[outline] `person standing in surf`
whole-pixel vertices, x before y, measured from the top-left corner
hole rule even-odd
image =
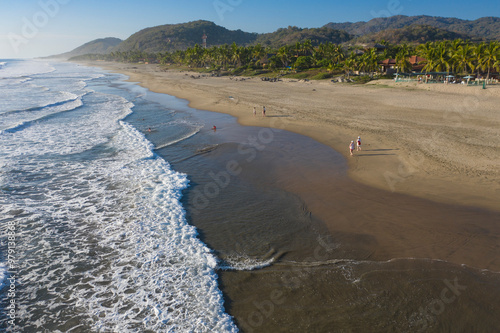
[[[360,136],[358,136],[357,143],[357,151],[361,151],[361,141]]]

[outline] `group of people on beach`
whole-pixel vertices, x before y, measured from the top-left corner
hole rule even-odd
[[[355,142],[356,141],[352,140],[349,146],[350,154],[352,156],[353,156],[353,152],[356,148],[357,151],[361,151],[361,139],[359,135],[358,137],[355,144]]]
[[[266,117],[266,108],[264,105],[262,111],[262,116],[265,117]],[[253,114],[255,118],[257,113],[256,107],[253,107]]]

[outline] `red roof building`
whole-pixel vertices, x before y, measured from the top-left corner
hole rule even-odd
[[[386,59],[384,60],[383,60],[378,63],[381,67],[382,72],[389,74],[391,74],[395,72],[397,68],[396,60],[394,59]],[[421,72],[427,60],[424,58],[416,56],[412,56],[408,58],[409,63],[412,65],[412,72]]]

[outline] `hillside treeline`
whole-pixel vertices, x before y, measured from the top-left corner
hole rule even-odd
[[[397,72],[410,72],[413,68],[409,60],[410,56],[418,56],[425,59],[422,63],[424,72],[444,72],[458,74],[484,74],[489,78],[490,74],[500,70],[500,43],[496,41],[476,43],[459,39],[436,42],[429,42],[416,46],[407,44],[393,45],[381,40],[375,47],[365,49],[345,46],[328,42],[314,46],[310,40],[276,48],[265,47],[260,44],[249,46],[238,46],[235,42],[231,45],[214,46],[209,48],[196,45],[183,51],[156,53],[152,54],[139,51],[115,52],[106,55],[100,54],[80,56],[71,60],[99,60],[138,63],[143,62],[166,64],[173,64],[195,68],[202,68],[212,70],[231,70],[237,74],[246,69],[265,69],[269,71],[274,71],[286,69],[303,70],[314,68],[321,68],[331,72],[344,72],[348,74],[354,71],[373,73],[380,70],[379,61],[389,58],[396,59]]]

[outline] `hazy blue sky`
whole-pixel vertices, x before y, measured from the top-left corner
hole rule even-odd
[[[486,16],[500,16],[500,0],[478,0],[474,2],[467,0],[442,1],[430,0],[352,0],[348,1],[280,0],[188,0],[184,1],[154,0],[133,1],[121,0],[0,0],[0,58],[22,58],[51,55],[68,51],[96,38],[113,37],[124,39],[140,29],[163,24],[181,23],[201,19],[208,20],[232,30],[239,29],[250,32],[271,32],[281,27],[292,25],[300,27],[319,27],[330,22],[346,22],[367,21],[375,17],[398,15],[424,15],[451,17],[471,20]]]

